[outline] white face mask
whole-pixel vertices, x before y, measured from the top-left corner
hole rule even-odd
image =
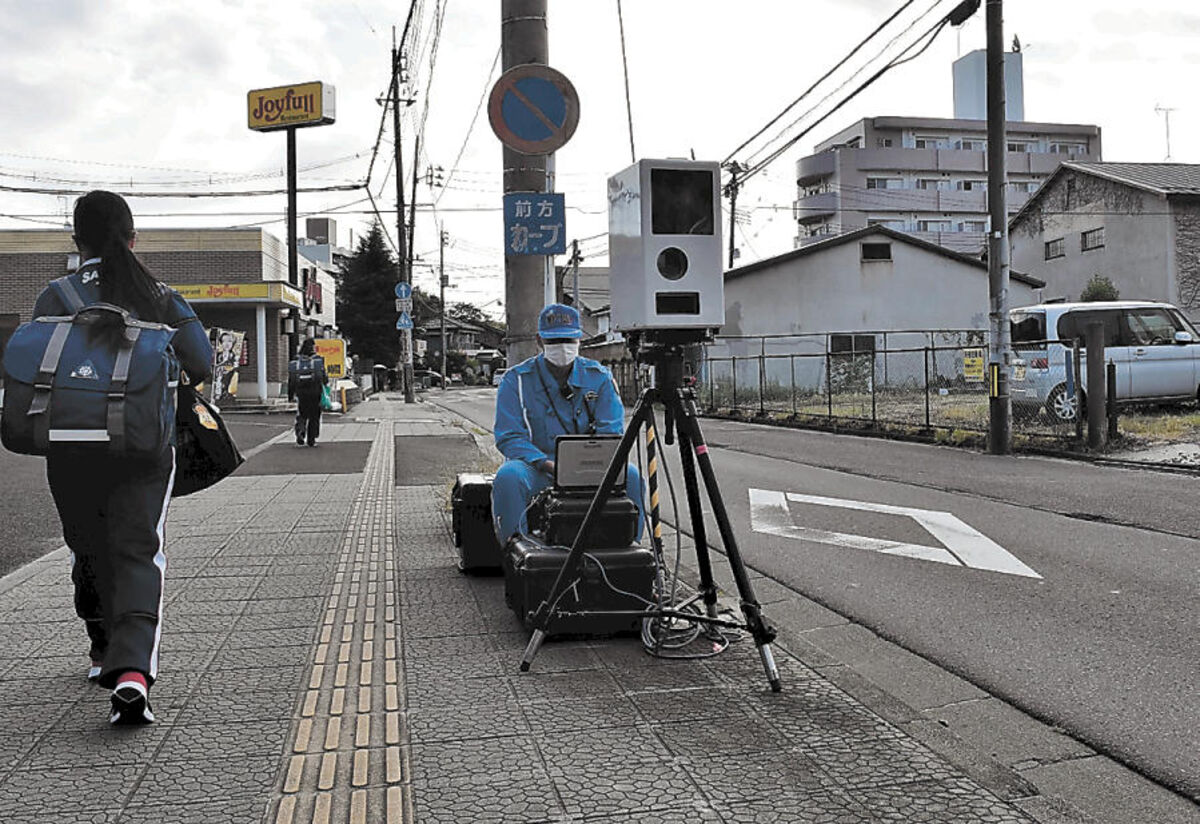
[[[576,358],[578,354],[579,346],[578,340],[564,343],[546,344],[544,348],[546,360],[550,363],[558,367],[564,367],[570,365]]]

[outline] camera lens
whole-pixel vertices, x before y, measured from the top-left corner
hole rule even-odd
[[[688,258],[682,250],[676,247],[668,247],[659,253],[656,263],[659,273],[664,277],[670,280],[678,280],[686,274],[688,267]]]

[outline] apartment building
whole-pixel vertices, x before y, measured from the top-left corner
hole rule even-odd
[[[838,234],[868,226],[881,225],[963,253],[978,254],[984,247],[988,228],[987,121],[961,118],[875,117],[861,120],[818,145],[814,154],[801,158],[797,164],[798,197],[793,206],[798,229],[794,244],[796,249]],[[1099,161],[1101,154],[1101,134],[1098,125],[1009,122],[1007,128],[1008,213],[1016,214],[1040,185],[1064,161]]]

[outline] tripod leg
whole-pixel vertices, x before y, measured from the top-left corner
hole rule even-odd
[[[696,551],[700,585],[699,589],[704,601],[707,614],[713,618],[717,618],[717,590],[714,580],[703,512],[700,499],[695,466],[690,438],[686,430],[678,429],[679,450],[692,529]]]
[[[553,616],[554,608],[566,587],[567,582],[579,564],[585,545],[622,468],[627,464],[629,454],[652,405],[653,390],[647,390],[639,399],[628,426],[584,517],[575,540],[549,593],[537,610],[532,620],[534,630],[519,667],[522,672],[529,670],[533,660],[546,636]]]
[[[763,666],[772,690],[778,692],[782,686],[770,646],[777,633],[764,620],[745,566],[724,504],[708,450],[695,413],[694,402],[689,392],[680,389],[674,400],[678,405],[676,423],[682,444],[690,445],[695,455],[724,545],[731,569],[741,597],[741,606],[749,629],[758,647]]]

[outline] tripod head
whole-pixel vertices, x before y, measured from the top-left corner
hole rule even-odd
[[[677,329],[643,330],[627,333],[627,345],[636,364],[653,366],[655,395],[665,408],[663,432],[664,443],[673,444],[675,399],[681,400],[688,410],[694,400],[693,384],[698,373],[703,343],[712,342],[716,329]]]

